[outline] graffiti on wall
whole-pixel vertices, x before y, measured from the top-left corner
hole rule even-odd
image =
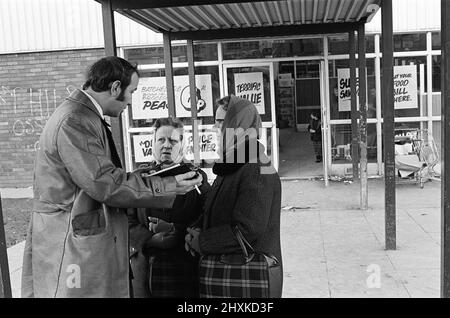
[[[5,119],[9,122],[11,135],[16,138],[20,139],[21,143],[25,149],[37,150],[39,146],[39,138],[48,119],[65,96],[60,95],[70,95],[77,87],[71,85],[67,85],[64,90],[59,89],[29,88],[19,87],[11,88],[7,86],[0,86],[0,105],[2,108],[6,106],[9,111],[9,116]]]

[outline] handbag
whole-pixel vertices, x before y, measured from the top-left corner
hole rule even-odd
[[[210,255],[202,256],[199,265],[199,287],[200,297],[205,298],[226,298],[230,297],[243,298],[281,298],[282,290],[282,273],[281,264],[275,256],[257,252],[253,248],[243,235],[237,226],[234,226],[233,231],[241,248],[242,253],[232,254]]]

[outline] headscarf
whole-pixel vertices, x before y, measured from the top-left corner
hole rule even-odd
[[[260,116],[254,104],[247,100],[231,95],[221,129],[221,138],[222,142],[221,149],[223,163],[215,163],[213,169],[214,173],[221,175],[227,173],[237,170],[246,163],[251,162],[257,162],[259,156],[264,150],[263,146],[258,141],[262,124]],[[246,158],[241,158],[244,153]]]

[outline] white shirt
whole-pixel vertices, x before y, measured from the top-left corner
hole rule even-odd
[[[103,111],[101,107],[95,99],[89,94],[86,91],[82,90],[81,90],[92,102],[96,108],[100,115],[103,120],[104,118],[104,116]]]

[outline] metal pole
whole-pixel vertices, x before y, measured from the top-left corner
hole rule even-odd
[[[0,279],[0,298],[12,298],[12,294],[11,287],[9,272],[8,258],[7,254],[6,243],[5,233],[3,219],[3,213],[2,209],[1,196],[0,197]]]
[[[197,122],[197,96],[196,91],[197,89],[195,81],[194,53],[193,46],[193,40],[187,40],[187,48],[188,70],[189,77],[190,95],[191,112],[192,122],[193,143],[194,163],[196,164],[200,164],[199,134]]]
[[[450,61],[448,57],[450,53],[450,23],[448,23],[447,18],[450,17],[450,0],[441,0],[441,85],[442,89],[441,98],[441,125],[442,129],[441,134],[441,176],[442,180],[441,185],[441,297],[446,298],[450,298],[450,182],[450,169],[446,169],[450,164],[450,146],[446,144],[450,137],[450,70]]]
[[[102,3],[102,10],[103,28],[104,40],[105,52],[106,56],[117,56],[116,43],[115,31],[114,16],[114,12],[112,8],[112,4],[111,0],[102,0],[101,5]]]
[[[102,0],[101,4],[102,8],[103,30],[104,38],[105,56],[117,56],[116,38],[115,33],[114,12],[112,8],[112,0]],[[111,130],[113,135],[114,140],[120,157],[123,164],[125,163],[125,157],[123,145],[124,144],[123,139],[124,136],[123,131],[122,115],[117,118],[110,117]]]
[[[385,241],[386,249],[391,250],[396,250],[396,204],[395,181],[395,162],[394,139],[394,103],[393,80],[393,33],[392,10],[392,0],[383,0],[381,7],[382,19],[382,50],[383,54],[382,59],[382,88],[381,92],[384,122],[383,127],[384,161],[385,193]]]
[[[366,92],[366,60],[365,53],[366,55],[365,38],[365,23],[360,23],[358,31],[358,51],[359,73],[359,82],[360,122],[360,185],[361,189],[360,196],[360,206],[362,210],[366,210],[368,207],[368,186],[367,163],[367,115]]]
[[[175,100],[174,85],[173,72],[172,57],[171,38],[170,33],[163,33],[164,52],[165,74],[166,79],[167,99],[168,103],[169,117],[175,118]]]
[[[358,147],[359,145],[358,138],[359,140],[358,120],[357,122],[359,116],[357,108],[356,99],[356,60],[355,55],[356,51],[355,44],[355,35],[353,30],[349,34],[349,49],[350,59],[349,63],[350,71],[350,80],[351,102],[351,120],[352,142],[352,150],[351,154],[352,158],[352,164],[353,180],[356,181],[359,179],[359,151]]]

